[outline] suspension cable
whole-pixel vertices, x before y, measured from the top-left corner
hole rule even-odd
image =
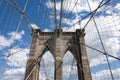
[[[99,9],[103,6],[110,2],[112,0],[109,0],[104,3],[102,2],[105,0],[102,0],[99,6],[94,10],[81,19],[75,23],[70,26],[73,26],[85,19],[90,15],[92,16],[89,18],[91,21],[92,18],[98,10]],[[102,5],[102,3],[103,3],[103,4]]]
[[[96,28],[100,41],[104,51],[106,53],[105,47],[102,40],[98,27],[95,19],[94,16],[90,19],[93,19],[94,24]],[[113,74],[111,68],[109,60],[107,55],[105,55],[107,60],[108,65],[110,72],[112,80],[114,80]],[[87,0],[87,1],[90,11],[92,11],[91,7],[90,6],[89,1]]]
[[[97,11],[95,11],[91,16],[83,28],[84,30],[86,28],[88,24],[94,16],[95,15]],[[102,0],[98,6],[97,8],[99,9],[99,6],[101,6],[104,0]],[[89,5],[88,6],[90,10],[91,13],[92,11],[92,10]],[[88,4],[88,1],[87,2]]]
[[[18,7],[14,4],[7,0],[3,0],[10,5],[18,11],[19,11],[20,14],[23,15],[23,18],[28,25],[30,29],[31,28],[32,30],[32,25],[31,27],[30,22],[27,18],[25,12],[22,11],[18,5]]]
[[[15,34],[13,38],[13,42],[14,42],[16,36],[21,24],[21,22],[23,18],[23,14],[22,14],[18,23],[17,28]],[[27,0],[23,10],[23,12],[25,12],[28,2],[28,0]],[[11,43],[11,48],[12,46],[12,44],[14,43]],[[17,5],[16,7],[18,7]],[[15,1],[16,0],[14,0],[14,1]]]
[[[76,0],[76,1],[71,11],[75,11],[74,10],[78,2],[78,0]],[[66,17],[69,18],[71,14],[71,13]]]
[[[39,55],[34,61],[30,62],[32,63],[28,66],[30,69],[31,70],[25,78],[25,80],[28,80],[34,69],[36,64],[39,64],[40,60],[40,57],[41,59],[43,54],[40,54],[42,55]],[[42,48],[42,52],[44,53],[48,47],[49,46],[45,46]],[[51,45],[50,43],[49,47]]]
[[[39,54],[41,55],[37,56],[35,60],[31,62],[31,64],[27,67],[29,67],[31,71],[29,73],[26,77],[25,80],[29,80],[28,79],[32,73],[36,64],[38,64],[40,62],[40,58],[41,58],[43,54]],[[51,45],[54,45],[56,40],[52,40],[52,42],[48,45],[44,46],[41,51],[42,52],[44,53]],[[53,37],[53,39],[56,39],[56,34],[54,34]]]
[[[31,28],[32,30],[32,27],[30,23],[30,22],[26,16],[25,11],[26,10],[22,10],[17,3],[16,0],[12,0],[14,1],[14,4],[17,9],[23,17],[23,18],[28,25],[30,29]],[[28,1],[29,1],[30,0],[28,0]],[[26,5],[26,7],[27,7],[27,6]]]
[[[1,72],[0,80],[2,80],[2,76],[3,77],[6,70],[8,57],[7,57],[6,61],[3,66],[2,73]]]
[[[3,12],[0,13],[2,14],[0,20],[0,24],[2,24],[2,21],[5,15],[5,13],[7,10],[8,5],[5,5],[4,9],[3,7]],[[1,35],[3,32],[2,32],[4,29],[1,31]]]
[[[12,56],[13,56],[13,55],[18,53],[24,51],[24,49],[20,50],[19,50],[15,52],[9,53],[6,55],[0,56],[0,60],[6,57],[10,58],[8,57]],[[29,50],[29,47],[28,48]]]
[[[14,55],[15,54],[19,53],[20,52],[25,50],[23,49],[21,50],[19,50],[10,54],[6,55],[0,56],[0,60],[6,58],[6,61],[3,68],[2,73],[0,77],[0,80],[2,80],[3,75],[4,77],[4,72],[6,71],[7,65],[7,61],[9,57]],[[28,49],[29,49],[29,48],[28,47]]]
[[[62,14],[63,10],[63,0],[61,0],[61,5],[60,16],[60,20],[59,29],[61,29],[62,21],[62,16],[63,12]]]
[[[118,60],[120,60],[120,58],[114,56],[107,53],[108,52],[104,52],[102,51],[97,49],[85,44],[85,43],[82,42],[82,44],[89,48],[101,53],[105,55],[109,55],[108,56]]]
[[[56,10],[56,1],[54,0],[54,17],[55,29],[57,29],[57,21]]]
[[[73,0],[66,0],[66,3],[67,1],[65,8],[68,7],[66,10],[67,15],[68,14],[71,7],[72,1]],[[69,2],[69,6],[68,4]],[[67,17],[67,16],[66,15],[66,17]],[[65,0],[64,0],[64,1],[65,1]]]
[[[10,50],[8,51],[8,55],[10,55],[11,54],[11,50],[13,48],[13,43],[14,43],[17,33],[21,24],[21,21],[23,17],[23,15],[21,15],[20,19],[17,26],[14,36],[13,36],[13,39],[12,42],[11,42],[9,47]],[[28,3],[28,0],[26,2],[25,6],[24,7],[23,11],[25,11]],[[5,71],[5,69],[3,69],[4,70],[3,72],[2,75],[4,74]],[[7,57],[7,60],[9,56]],[[4,68],[6,68],[5,66]],[[6,66],[6,65],[5,65]],[[1,77],[2,77],[2,76]]]

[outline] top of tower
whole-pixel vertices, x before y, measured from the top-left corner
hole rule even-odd
[[[41,29],[35,24],[30,24],[31,28],[34,29]]]

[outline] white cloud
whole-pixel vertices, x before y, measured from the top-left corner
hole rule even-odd
[[[42,80],[40,79],[45,80],[46,80],[47,77],[43,76],[39,71],[39,80]]]
[[[119,30],[120,30],[119,20],[119,16],[118,16],[114,14],[113,16],[104,16],[96,17],[96,21],[100,34],[102,38],[103,43],[107,53],[112,55],[118,57],[120,54],[118,54],[120,48],[119,41],[120,43],[119,38],[120,34]],[[93,47],[94,48],[98,49],[104,52],[104,50],[103,49],[99,38],[95,27],[93,23],[94,22],[90,22],[86,29],[86,37],[85,35],[86,44]],[[102,55],[102,54],[92,50],[88,49],[87,50],[91,66],[95,66],[101,64],[105,64],[106,62],[106,61],[105,57],[101,57]],[[111,58],[108,60],[112,61],[116,59]],[[114,21],[115,18],[115,23]]]
[[[63,78],[67,78],[67,80],[70,76],[72,79],[72,75],[74,75],[74,79],[77,80],[77,76],[78,78],[77,73],[77,67],[75,66],[70,67],[72,66],[68,66],[64,65],[63,68]]]
[[[43,32],[51,32],[51,30],[47,28],[45,28]]]
[[[100,33],[101,36],[106,50],[108,54],[110,54],[117,57],[120,55],[119,53],[120,45],[119,46],[120,41],[119,40],[120,34],[119,29],[120,31],[120,24],[119,20],[120,18],[118,14],[120,13],[117,13],[112,12],[112,11],[117,9],[118,11],[119,12],[119,10],[120,6],[119,8],[120,3],[116,3],[118,4],[114,7],[116,8],[110,6],[106,6],[100,9],[99,11],[104,11],[102,12],[110,15],[95,17]],[[96,30],[94,23],[91,21],[88,25],[86,29],[86,37],[85,35],[86,44],[102,51],[104,51],[103,49],[97,33]],[[102,64],[106,64],[106,60],[105,55],[104,57],[102,53],[98,53],[98,52],[87,48],[87,50],[88,54],[91,67],[96,66]],[[64,0],[64,7],[65,5],[64,10],[66,11],[68,10],[70,12],[77,13],[76,8],[72,11],[73,7],[74,6],[76,1],[74,0],[70,1]],[[88,5],[86,1],[84,0],[80,0],[82,1],[79,1],[77,5],[76,5],[79,11],[80,12],[84,10],[85,11],[89,11]],[[79,15],[74,14],[76,15],[75,19],[71,19],[63,18],[63,24],[66,24],[71,25],[78,21],[79,19],[80,21]],[[100,2],[102,0],[89,0],[89,2],[91,6],[92,10],[96,9],[96,8]],[[63,31],[72,31],[72,32],[76,30],[76,29],[81,27],[80,26],[78,23],[77,25],[70,27],[65,27],[64,26]],[[81,24],[82,28],[85,25],[88,20],[89,19],[86,19],[82,21]],[[56,5],[58,5],[57,10],[61,9],[60,8],[60,2]],[[110,62],[115,61],[115,59],[111,58],[109,58]],[[72,7],[70,7],[70,4],[68,3],[71,3]],[[96,78],[99,79],[101,78]]]
[[[4,76],[0,79],[5,80],[23,80],[24,78],[25,68],[21,67],[23,68],[19,68],[7,69],[4,74]]]
[[[10,67],[6,67],[6,69],[4,73],[3,72],[2,80],[9,80],[7,79],[16,80],[23,80],[24,78],[25,73],[26,61],[27,63],[29,49],[27,48],[21,49],[23,48],[13,48],[15,49],[11,49],[11,54],[14,54],[9,57],[8,58],[6,63],[8,64],[6,65]]]
[[[102,36],[103,42],[105,46],[106,51],[110,54],[116,56],[117,58],[120,54],[118,54],[120,46],[120,45],[116,43],[119,43],[119,38],[118,38],[120,35],[118,30],[120,30],[119,21],[119,15],[118,17],[115,13],[113,16],[113,18],[111,15],[105,16],[96,17],[97,24],[100,31],[100,33]],[[15,79],[19,80],[23,80],[24,75],[25,71],[25,67],[27,58],[27,54],[29,50],[30,49],[26,49],[28,48],[23,49],[19,47],[16,48],[11,50],[13,52],[15,52],[21,50],[25,50],[23,51],[18,53],[13,55],[14,56],[9,57],[8,62],[7,61],[8,66],[12,67],[16,67],[18,68],[8,69],[7,69],[4,75],[4,76],[3,80],[7,80],[10,79],[15,80]],[[87,44],[95,48],[99,49],[103,51],[100,41],[95,28],[93,23],[91,22],[90,22],[86,29],[86,38],[85,36],[86,44]],[[100,64],[105,64],[106,62],[105,57],[102,56],[102,54],[95,52],[97,51],[92,51],[89,49],[87,49],[88,51],[89,58],[91,66],[96,66]],[[11,32],[8,34],[10,37],[11,38],[7,38],[1,35],[0,36],[0,50],[6,47],[10,47],[9,46],[15,32]],[[109,71],[107,70],[101,70],[101,71],[94,73],[92,73],[93,77],[94,80],[101,80],[101,78],[107,80],[107,79],[110,80],[109,77]],[[81,0],[76,4],[77,8],[81,11],[86,10],[84,11],[89,11],[89,9],[86,1],[85,0]],[[65,7],[64,8],[65,11],[67,11],[69,6],[69,12],[72,11],[73,13],[77,13],[77,9],[75,8],[73,12],[72,10],[76,0],[70,0],[72,1],[71,4],[72,7],[70,7],[69,3],[71,2],[67,0],[64,0]],[[53,67],[52,65],[54,65],[54,59],[52,59],[51,54],[50,56],[48,51],[44,57],[43,57],[45,61],[45,65]],[[64,22],[70,25],[72,25],[72,24],[80,19],[78,15],[74,15],[76,16],[74,20],[68,20],[65,18],[63,18]],[[100,1],[98,0],[89,0],[91,5],[93,11],[96,8]],[[65,31],[74,31],[79,28],[80,28],[79,24],[78,24],[73,27],[69,28],[66,27],[62,29]],[[114,75],[116,76],[115,79],[117,80],[118,79],[120,75],[119,74],[120,69],[118,68],[119,69],[112,70]],[[24,34],[24,31],[20,31],[22,32],[17,33],[15,39],[16,40],[20,40]],[[71,65],[66,65],[62,67],[64,68],[63,69],[64,73],[69,73],[71,67],[69,66]],[[51,76],[54,74],[54,70],[52,67],[52,69],[47,67],[48,69],[47,68],[48,72],[50,70],[49,76]],[[44,80],[47,78],[41,73],[40,73],[39,77],[43,79]],[[73,69],[72,73],[77,73],[76,66],[73,66],[74,71]],[[31,24],[32,27],[36,29],[38,29],[38,26],[34,24]],[[58,2],[57,5],[57,9],[59,12],[60,6],[60,2]],[[81,24],[82,26],[86,23],[88,19],[85,19]],[[119,10],[119,4],[117,4],[115,8]],[[44,32],[48,32],[50,31],[49,29],[45,29]],[[62,76],[67,77],[69,76],[69,74],[65,74]],[[111,62],[112,61],[115,59],[109,58]],[[107,10],[107,13],[110,14],[110,11]],[[72,59],[71,58],[70,55],[68,60]],[[43,73],[43,65],[41,69]],[[48,4],[46,5],[50,8],[51,8]],[[104,37],[104,35],[106,35],[109,37]],[[65,63],[69,62],[70,61],[66,61]],[[68,3],[68,5],[66,5],[67,1]],[[115,20],[113,24],[113,19]],[[114,36],[116,37],[111,37]],[[107,35],[106,33],[107,31]],[[42,62],[41,64],[43,64]]]
[[[65,0],[63,1],[63,10],[67,12],[68,11],[68,12],[74,12],[74,13],[77,13],[79,9],[79,12],[80,12],[84,10],[84,11],[91,11],[89,10],[88,3],[87,3],[87,0],[78,0],[78,1],[77,0],[71,0],[70,2],[69,0]],[[91,7],[92,10],[95,10],[100,2],[101,0],[89,0],[89,3],[90,3]],[[56,9],[57,11],[60,11],[60,7],[61,7],[61,2],[58,2],[56,3]],[[48,8],[53,8],[53,7],[51,7],[51,5],[53,6],[55,6],[53,5],[53,2],[51,2],[49,1],[46,4]],[[76,7],[73,9],[74,6]],[[51,5],[48,4],[51,3]],[[75,5],[76,5],[76,6]]]
[[[54,59],[52,54],[50,54],[52,53],[48,51],[46,52],[45,53],[42,58],[41,61],[40,66],[41,64],[40,69],[39,74],[40,72],[39,76],[39,80],[42,80],[40,79],[45,80],[47,79],[45,78],[49,78],[50,80],[54,80]],[[49,67],[48,68],[48,66],[49,66]]]
[[[119,33],[120,28],[119,23],[119,15],[118,17],[115,13],[113,16],[113,18],[111,15],[105,16],[96,17],[96,21],[101,34],[102,38],[105,48],[108,53],[117,57],[119,56],[118,52],[119,52],[120,45],[116,43],[119,43],[119,39],[118,37],[120,36]],[[95,48],[99,49],[103,51],[101,44],[99,40],[99,37],[98,36],[93,22],[90,22],[86,29],[86,44],[87,44]],[[91,66],[91,67],[96,66],[100,64],[105,64],[106,62],[105,56],[101,56],[103,55],[95,51],[91,51],[90,49],[87,49],[88,51],[89,58]],[[96,80],[96,79],[99,80],[103,79],[107,80],[111,80],[110,75],[108,70],[102,70],[98,72],[91,74],[93,75],[93,79]],[[68,20],[64,19],[68,25],[69,23],[70,25],[79,20],[78,16],[75,16],[77,17],[73,20]],[[120,69],[115,69],[117,70],[112,70],[116,80],[118,79],[119,80],[119,76],[120,76],[118,73],[119,73]],[[74,26],[76,27],[66,28],[68,27],[63,28],[64,31],[73,31],[74,29],[74,31],[80,26],[78,25]],[[69,65],[63,67],[63,69],[64,73],[69,73],[70,69],[70,65],[68,66]],[[87,19],[82,22],[82,26],[86,23],[88,19]],[[44,58],[48,60],[46,61],[45,62],[49,61],[50,57],[49,59],[47,55],[46,57]],[[114,61],[116,59],[110,58],[109,59],[110,61]],[[64,74],[64,76],[67,77],[70,75],[68,74]],[[97,5],[97,2],[93,3],[96,5]],[[44,79],[46,78],[42,75],[42,76]],[[107,35],[107,37],[106,37],[103,35]],[[115,19],[115,22],[112,20]],[[117,36],[115,37],[112,36]],[[45,64],[48,65],[50,64]],[[110,13],[109,11],[108,13]]]
[[[25,49],[18,47],[14,48],[13,47],[10,51],[10,53],[5,53],[8,54],[12,54],[12,55],[8,57],[6,61],[8,61],[5,63],[7,63],[6,67],[7,66],[5,69],[5,72],[4,72],[2,77],[0,78],[3,80],[9,80],[7,79],[16,80],[23,80],[24,78],[25,73],[26,61],[27,63],[29,49],[27,48],[23,48]],[[4,67],[3,68],[4,70]]]
[[[22,31],[18,33],[15,32],[11,32],[7,34],[11,36],[11,39],[14,39],[15,37],[15,40],[19,40],[22,39],[22,35],[26,34],[25,33],[22,29]]]
[[[13,55],[9,56],[6,63],[7,63],[7,67],[6,68],[5,73],[3,73],[2,80],[7,80],[9,79],[14,80],[18,79],[16,80],[23,80],[25,69],[26,63],[28,56],[27,57],[29,50],[28,48],[22,48],[18,45],[18,46],[11,49],[11,51],[10,49],[8,53],[4,53],[2,54],[9,55],[7,54],[11,54]],[[9,32],[7,37],[2,35],[0,35],[0,49],[3,53],[3,49],[9,47],[10,47],[10,45],[16,42],[17,41],[21,41],[25,33],[23,29],[21,32],[16,32],[18,33],[14,32]],[[14,42],[13,41],[14,39]]]
[[[21,40],[23,35],[26,33],[22,30],[22,31],[17,33],[15,32],[11,32],[7,34],[11,37],[9,38],[8,38],[2,35],[0,35],[0,50],[1,50],[7,47],[10,47],[11,44],[13,44],[13,39],[15,43],[15,41],[17,41]]]
[[[104,80],[102,79],[107,80],[112,80],[110,73],[110,71],[108,70],[102,70],[95,73],[92,73],[93,76],[92,77],[93,80]],[[112,71],[114,79],[115,80],[120,80],[120,73],[119,75],[120,71],[120,68],[119,68],[112,70]]]
[[[27,48],[24,49],[20,48],[14,48],[16,49],[11,49],[11,54],[14,54],[8,58],[8,60],[7,64],[10,66],[18,67],[22,67],[26,65],[26,62],[28,58],[28,56],[27,56],[29,52],[29,49]],[[16,51],[17,53],[15,53]],[[19,51],[20,51],[21,52],[19,52]],[[17,52],[17,51],[18,51],[18,52]]]
[[[0,50],[4,48],[5,47],[11,46],[10,45],[10,41],[6,38],[4,36],[0,36]]]
[[[54,62],[54,58],[51,52],[49,51],[45,52],[45,53],[42,58],[43,58],[46,65],[49,64],[53,64]],[[48,58],[48,56],[49,56],[49,57]],[[49,61],[49,62],[48,63],[48,61]]]
[[[120,18],[118,14],[111,11],[118,9],[116,10],[119,10],[120,6],[119,8],[120,3],[118,3],[115,7],[115,8],[111,6],[106,6],[98,10],[103,12],[102,15],[105,12],[106,14],[110,14],[108,15],[104,15],[98,16],[100,17],[95,17],[100,33],[101,36],[107,53],[117,57],[120,56],[119,52],[120,46],[119,42],[120,43],[119,39],[120,35],[119,29],[120,31],[120,24],[119,20]],[[76,0],[72,0],[71,2],[67,0],[64,0],[64,11],[72,12],[74,13],[75,17],[74,19],[68,19],[63,17],[63,24],[66,24],[71,25],[80,20],[80,15],[77,15],[76,13],[78,13],[77,10],[78,7],[79,12],[84,11],[90,11],[87,3],[86,0],[80,0],[76,5],[75,9],[72,11],[73,7],[75,4]],[[104,51],[103,49],[97,33],[96,30],[95,26],[92,20],[88,25],[86,29],[86,37],[85,35],[86,44],[102,51]],[[106,60],[105,56],[101,53],[98,53],[98,52],[87,48],[88,56],[89,56],[89,60],[91,67],[97,66],[102,64],[106,64]],[[96,9],[96,8],[100,2],[102,0],[89,0],[89,2],[91,6],[92,10]],[[77,25],[70,27],[65,27],[64,26],[63,31],[72,31],[72,32],[81,27],[80,26],[78,23]],[[84,20],[81,23],[82,29],[83,27],[86,23],[88,20],[88,18]],[[95,77],[95,80],[98,79],[96,80],[102,79],[99,77],[97,78],[98,75],[93,74],[93,77]],[[58,2],[57,5],[57,10],[60,11],[60,2]],[[115,59],[111,58],[109,58],[110,62],[115,61]],[[104,73],[108,73],[106,70]],[[70,7],[70,3],[69,5],[70,2],[72,7]],[[49,8],[51,7],[49,6],[48,6]],[[102,77],[104,75],[100,76]],[[102,70],[101,73],[102,74]],[[109,74],[108,76],[110,76]],[[114,70],[113,71],[114,73]]]
[[[120,10],[120,3],[116,3],[118,4],[115,6],[115,9]]]

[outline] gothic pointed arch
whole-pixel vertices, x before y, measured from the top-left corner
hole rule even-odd
[[[74,57],[72,52],[68,50],[67,52],[66,50],[66,52],[63,59],[63,66],[62,71],[63,69],[62,73],[63,71],[63,80],[68,79],[69,80],[69,79],[73,80],[77,80],[78,78],[77,65],[76,66],[77,63],[75,57]]]
[[[40,65],[39,76],[39,80],[45,80],[43,79],[48,80],[53,80],[54,78],[54,62],[55,62],[53,54],[49,51],[46,51],[43,55],[41,59]]]

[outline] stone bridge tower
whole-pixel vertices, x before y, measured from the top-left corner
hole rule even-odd
[[[52,54],[55,60],[55,64],[54,62],[55,67],[54,76],[55,74],[54,80],[62,80],[62,60],[67,50],[71,51],[77,62],[78,78],[78,80],[92,80],[89,65],[87,55],[85,47],[83,43],[84,43],[84,38],[85,34],[83,29],[77,29],[76,32],[63,32],[62,29],[57,29],[53,32],[41,32],[40,29],[33,29],[32,32],[32,41],[31,45],[29,58],[27,63],[25,76],[24,80],[38,80],[39,78],[39,70],[41,58],[44,54],[45,52],[49,50]]]

